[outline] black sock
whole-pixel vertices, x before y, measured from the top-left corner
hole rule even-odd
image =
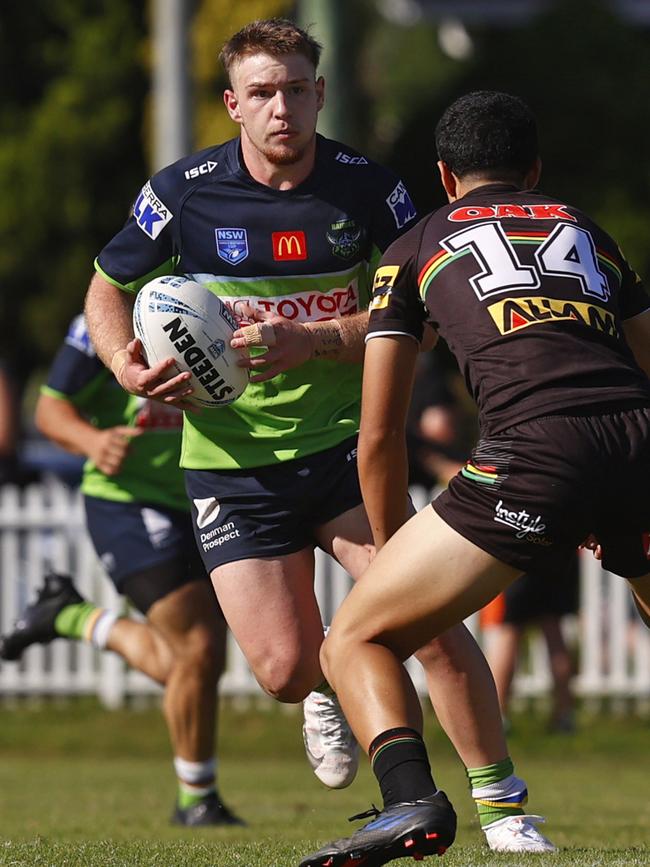
[[[437,788],[433,780],[425,745],[422,738],[418,732],[405,726],[384,731],[373,740],[369,749],[369,756],[374,774],[377,778],[384,801],[384,808],[405,801],[413,801],[430,795],[436,792]]]

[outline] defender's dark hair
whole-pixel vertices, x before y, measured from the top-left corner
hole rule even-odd
[[[459,179],[469,175],[477,175],[489,179],[511,179],[520,182],[533,165],[538,155],[538,142],[536,121],[528,106],[518,97],[505,93],[493,91],[476,91],[459,98],[446,109],[436,127],[435,140],[438,156]]]
[[[322,45],[302,29],[288,19],[279,18],[252,21],[232,36],[224,45],[218,57],[230,78],[231,67],[246,56],[262,52],[275,57],[291,54],[301,54],[311,62],[316,70],[319,62]]]

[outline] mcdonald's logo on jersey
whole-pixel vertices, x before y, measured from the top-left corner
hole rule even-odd
[[[274,260],[278,261],[307,260],[307,248],[305,234],[303,231],[290,231],[286,232],[272,232],[273,254]]]

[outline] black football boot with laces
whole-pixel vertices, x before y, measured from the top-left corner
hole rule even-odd
[[[0,637],[0,658],[9,661],[19,660],[24,650],[31,645],[37,643],[45,644],[60,636],[55,632],[55,621],[58,614],[66,606],[85,602],[84,598],[78,593],[70,577],[51,572],[45,575],[43,586],[38,591],[36,600],[25,609],[21,617],[15,622],[13,630]]]
[[[455,839],[457,821],[455,812],[444,792],[439,791],[434,794],[415,801],[398,803],[380,811],[374,807],[365,813],[351,817],[350,821],[374,816],[373,820],[350,837],[334,841],[301,861],[299,867],[379,867],[395,859],[409,857],[419,861],[428,855],[442,855]]]

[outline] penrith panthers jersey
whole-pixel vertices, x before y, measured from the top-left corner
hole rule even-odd
[[[430,322],[445,339],[463,371],[469,391],[478,404],[482,432],[492,434],[530,418],[631,401],[650,402],[650,382],[636,364],[622,334],[621,322],[649,309],[650,299],[613,240],[578,209],[534,191],[522,191],[507,184],[488,184],[427,216],[388,249],[375,275],[368,339],[385,334],[405,334],[420,339],[424,321]]]
[[[157,173],[141,190],[127,224],[99,254],[96,269],[113,284],[134,293],[149,280],[165,273],[183,274],[208,286],[236,312],[244,301],[263,311],[303,322],[343,317],[367,309],[374,270],[384,249],[415,219],[415,211],[403,183],[393,174],[345,146],[318,136],[315,168],[305,181],[292,190],[276,190],[255,181],[244,168],[238,138],[181,160]],[[229,469],[262,466],[314,453],[338,444],[358,430],[361,366],[314,359],[265,383],[251,383],[242,397],[231,406],[185,415],[182,466],[195,469]]]

